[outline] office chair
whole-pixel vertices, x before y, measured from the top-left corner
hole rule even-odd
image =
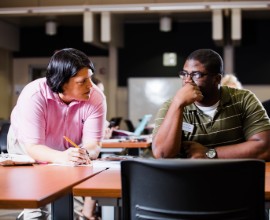
[[[269,100],[263,101],[262,104],[266,111],[268,115],[269,118],[270,116],[270,98]]]
[[[135,128],[132,121],[130,119],[126,119],[124,120],[128,129],[128,131],[133,132],[135,131]]]
[[[8,122],[6,122],[2,124],[0,131],[0,152],[7,153],[7,136],[10,125],[10,123]]]
[[[114,117],[110,119],[109,123],[110,123],[109,127],[111,127],[120,126],[122,119],[122,117]]]
[[[230,159],[226,160],[218,159],[198,159],[194,160],[186,159],[136,159],[136,160],[121,161],[122,200],[123,214],[123,219],[128,220],[142,219],[175,220],[241,220],[264,220],[265,216],[264,194],[265,165],[264,161],[255,159]]]

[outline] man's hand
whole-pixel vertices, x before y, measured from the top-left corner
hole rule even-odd
[[[72,148],[74,147],[70,148],[65,151],[64,152],[67,164],[79,165],[86,164],[91,164],[91,161],[86,149],[82,148]]]
[[[196,101],[201,101],[203,98],[203,96],[199,88],[194,82],[191,81],[187,83],[180,89],[179,89],[174,97],[174,102],[177,102],[179,106],[181,106],[183,107],[191,104],[195,102]]]
[[[201,158],[205,159],[206,157],[206,155],[205,154],[208,148],[204,146],[199,143],[192,141],[186,141],[182,143],[182,147],[184,151],[187,158],[191,158],[196,159]]]

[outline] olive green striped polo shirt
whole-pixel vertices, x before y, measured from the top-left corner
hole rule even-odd
[[[220,103],[216,110],[215,114],[213,118],[205,114],[194,104],[185,107],[183,114],[183,121],[194,126],[194,129],[189,131],[183,131],[183,141],[195,141],[209,148],[240,143],[246,141],[251,136],[262,131],[270,130],[270,121],[260,102],[254,94],[248,90],[242,89],[236,89],[225,86],[221,88],[221,98]],[[155,121],[155,127],[153,133],[155,135],[167,112],[172,101],[172,98],[164,103],[158,112]]]

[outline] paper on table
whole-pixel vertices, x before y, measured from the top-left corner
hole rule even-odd
[[[6,166],[21,165],[25,165],[34,164],[36,161],[34,159],[27,155],[11,154],[1,153],[0,158],[0,165]]]
[[[82,166],[89,166],[89,167],[93,166],[93,163],[89,164],[82,164],[78,165],[76,164],[69,164],[67,163],[63,164],[57,163],[50,163],[47,165],[58,166],[69,166],[73,167]]]
[[[123,140],[126,140],[124,139],[106,139],[102,140],[102,142],[107,143],[117,143]]]
[[[130,136],[123,137],[125,136],[119,138],[103,139],[102,142],[105,143],[110,143],[131,142],[144,142],[144,141],[148,142],[152,142],[152,134],[148,135],[141,135],[136,137],[132,136],[128,137]]]
[[[94,167],[98,167],[115,168],[120,168],[120,162],[124,160],[129,160],[137,158],[136,156],[127,156],[129,155],[124,156],[112,155],[113,156],[108,156],[103,158],[97,159],[92,161]]]
[[[113,161],[97,160],[93,160],[92,162],[94,167],[109,168],[120,168],[120,161]]]

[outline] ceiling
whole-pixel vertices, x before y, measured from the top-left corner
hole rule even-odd
[[[76,15],[58,15],[50,16],[46,15],[46,16],[42,15],[36,16],[4,16],[0,17],[0,20],[18,27],[34,27],[43,26],[47,20],[54,20],[61,26],[82,26],[83,22],[83,14],[78,14]],[[147,23],[145,22],[151,23],[158,22],[163,13],[129,13],[127,14],[116,14],[115,16],[119,17],[123,22],[128,23]],[[184,22],[198,20],[211,20],[211,12],[201,12],[199,13],[169,13],[170,17],[175,21]]]
[[[39,2],[39,4],[30,4],[29,1],[1,0],[0,6],[0,21],[2,21],[17,27],[35,27],[44,26],[45,21],[50,20],[55,20],[58,24],[58,26],[83,26],[83,12],[68,12],[64,13],[52,12],[33,13],[32,9],[41,8],[70,8],[94,6],[90,4],[72,5],[71,2],[74,4],[81,1],[64,1],[70,4],[68,5],[45,5],[44,1],[36,1],[32,0],[32,2]],[[209,5],[215,2],[221,3],[225,2],[231,4],[237,1],[208,1],[208,3],[204,1],[199,2],[189,1],[177,1],[177,3],[166,3],[168,4],[160,3],[156,4],[150,3],[134,4],[134,0],[131,4],[116,4],[120,5],[130,6],[134,7],[140,5],[144,5],[146,9],[150,5],[168,5],[173,4],[177,5],[181,4],[185,5],[208,4],[204,9],[184,10],[163,10],[151,11],[147,10],[141,11],[130,10],[124,11],[112,11],[111,13],[120,18],[125,23],[159,22],[160,17],[163,15],[168,15],[172,18],[174,22],[188,22],[205,20],[206,21],[211,21],[212,17],[212,11],[209,7]],[[270,7],[261,8],[253,7],[242,9],[242,19],[270,19]],[[266,3],[270,6],[270,1],[238,1],[243,5],[252,2]],[[19,10],[29,9],[29,13],[12,13],[14,9]],[[112,2],[116,2],[112,0],[109,4],[99,5],[103,7],[108,6],[112,6]],[[1,13],[7,9],[11,11],[9,14]],[[223,9],[225,16],[229,9]],[[101,12],[93,12],[99,15]],[[132,0],[127,0],[123,2],[129,2]],[[143,2],[152,2],[150,1],[140,1]],[[21,4],[25,1],[25,5]],[[161,1],[153,1],[156,2],[163,2]],[[60,1],[55,0],[56,3]],[[99,2],[106,2],[100,0]],[[43,2],[42,6],[39,5]],[[95,2],[94,0],[89,2]]]

